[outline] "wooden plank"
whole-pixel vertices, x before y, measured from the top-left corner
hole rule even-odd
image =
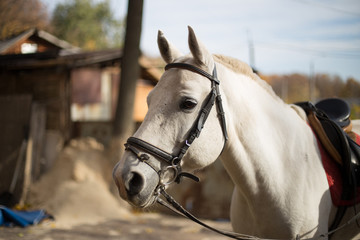
[[[32,181],[38,180],[42,172],[42,165],[43,165],[42,161],[44,153],[45,140],[46,130],[46,105],[34,102],[32,108],[32,118],[30,128],[30,136],[33,140],[32,163],[33,167],[32,168]]]
[[[17,159],[19,155],[20,147],[25,137],[28,128],[26,127],[29,123],[30,109],[32,99],[31,95],[19,95],[15,96],[0,96],[0,133],[1,131],[0,140],[0,193],[9,191],[15,171]],[[16,202],[20,199],[21,191],[21,184],[22,174],[20,174],[13,190],[13,196],[12,203]],[[21,163],[21,169],[23,169],[23,160]],[[8,160],[10,156],[10,160]]]
[[[39,177],[41,173],[41,161],[43,153],[43,149],[45,138],[45,131],[46,113],[45,106],[41,104],[37,103],[33,103],[31,109],[30,126],[26,152],[26,157],[24,171],[23,176],[23,185],[21,197],[19,204],[24,205],[25,204],[28,192],[33,181]]]

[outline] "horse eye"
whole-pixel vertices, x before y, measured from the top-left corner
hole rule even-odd
[[[186,110],[190,110],[194,108],[197,104],[197,101],[193,99],[185,99],[185,100],[181,102],[180,107],[181,109]]]

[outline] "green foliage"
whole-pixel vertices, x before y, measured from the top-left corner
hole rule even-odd
[[[123,26],[121,21],[115,19],[112,12],[111,12],[109,0],[106,0],[102,2],[95,3],[91,0],[70,0],[65,3],[61,3],[57,5],[54,11],[51,23],[54,30],[54,35],[71,43],[76,46],[90,50],[117,47],[121,46],[123,31]]]

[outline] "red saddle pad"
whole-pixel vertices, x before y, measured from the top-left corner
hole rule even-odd
[[[343,185],[342,184],[342,179],[341,172],[339,166],[330,156],[319,141],[317,138],[317,140],[318,146],[320,151],[322,160],[323,166],[325,170],[327,178],[332,199],[334,205],[337,206],[350,206],[360,202],[360,185],[357,189],[356,199],[352,200],[342,200],[341,198]],[[360,136],[356,134],[356,143],[360,145]]]

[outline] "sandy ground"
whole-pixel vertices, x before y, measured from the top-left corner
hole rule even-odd
[[[27,228],[0,228],[0,240],[16,240],[20,239],[27,240],[120,240],[183,240],[202,240],[229,239],[220,235],[213,233],[186,219],[167,215],[153,214],[137,214],[128,219],[111,219],[95,224],[86,224],[75,226],[69,228],[57,227],[55,222],[46,222],[39,225]],[[229,230],[229,222],[217,222],[205,221],[212,225],[224,229]]]
[[[112,166],[106,158],[104,152],[104,147],[92,139],[72,140],[69,145],[64,149],[51,170],[44,175],[38,182],[34,183],[28,195],[27,203],[31,209],[44,209],[55,217],[55,221],[46,220],[39,225],[26,228],[17,227],[13,228],[0,227],[0,240],[16,240],[20,239],[29,240],[110,240],[120,239],[125,240],[170,240],[202,240],[229,239],[210,231],[185,218],[155,213],[139,213],[132,210],[130,206],[110,191]],[[230,230],[230,222],[205,221],[210,225],[220,229]],[[360,235],[354,239],[359,239]]]
[[[104,153],[104,147],[93,139],[88,139],[74,140],[64,149],[52,168],[38,182],[34,183],[28,195],[27,203],[34,209],[44,209],[55,217],[55,221],[45,221],[39,225],[26,228],[17,227],[13,228],[0,227],[0,240],[13,240],[17,239],[32,240],[66,240],[119,239],[123,240],[130,239],[143,240],[160,239],[172,240],[183,239],[201,239],[205,240],[218,239],[226,239],[184,218],[152,213],[139,213],[132,211],[128,204],[110,192],[112,166]],[[230,225],[228,222],[211,222],[212,225],[228,230]]]

